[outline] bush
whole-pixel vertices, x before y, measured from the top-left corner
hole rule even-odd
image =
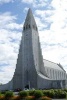
[[[29,96],[34,96],[34,94],[35,90],[30,90],[29,92]]]
[[[26,98],[24,97],[28,96],[28,92],[26,91],[21,91],[20,90],[19,95],[21,98]]]
[[[49,96],[47,97],[54,98],[55,97],[55,93],[54,90],[44,90],[43,92],[44,96]]]
[[[12,91],[8,91],[5,93],[5,97],[13,97],[13,92]]]
[[[12,97],[13,97],[13,92],[11,91],[7,91],[5,94],[5,99],[7,99],[7,100]]]
[[[34,94],[35,98],[39,98],[43,96],[43,92],[40,90],[35,90]]]
[[[63,89],[63,91],[67,92],[67,89]]]
[[[67,95],[65,91],[59,90],[55,90],[55,97],[58,98],[66,98],[66,94]]]
[[[5,94],[8,90],[4,90],[0,92],[3,93],[1,94]]]

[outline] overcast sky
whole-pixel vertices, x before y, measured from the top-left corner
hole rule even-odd
[[[39,32],[40,39],[42,51],[43,58],[51,61],[56,63],[60,63],[67,72],[67,0],[0,0],[0,83],[6,83],[12,79],[16,66],[19,49],[19,46],[22,34],[22,29],[25,18],[29,7],[31,8],[37,24]]]

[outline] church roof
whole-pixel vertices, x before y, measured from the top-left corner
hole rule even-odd
[[[43,60],[44,62],[44,67],[48,67],[54,69],[62,71],[65,71],[62,66],[62,69],[59,65],[59,64],[49,61],[45,59]]]

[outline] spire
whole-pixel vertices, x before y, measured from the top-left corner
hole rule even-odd
[[[32,21],[30,20],[34,19],[32,12],[33,11],[29,8],[26,18],[27,19],[24,21],[29,21],[27,20]]]
[[[28,10],[27,17],[25,18],[29,18],[33,17],[32,11],[30,7]]]
[[[33,29],[37,31],[37,27],[34,17],[32,13],[32,10],[29,8],[25,21],[23,28],[23,32],[24,31],[28,29]]]

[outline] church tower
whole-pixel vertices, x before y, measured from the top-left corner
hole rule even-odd
[[[31,9],[29,9],[27,15],[26,20],[25,18],[25,23],[24,23],[21,42],[19,52],[17,61],[16,68],[13,79],[13,87],[14,89],[19,88],[23,89],[27,86],[30,86],[30,88],[37,88],[37,73],[43,69],[40,67],[44,66],[43,64],[43,60],[40,47],[38,32],[37,26],[32,13]]]

